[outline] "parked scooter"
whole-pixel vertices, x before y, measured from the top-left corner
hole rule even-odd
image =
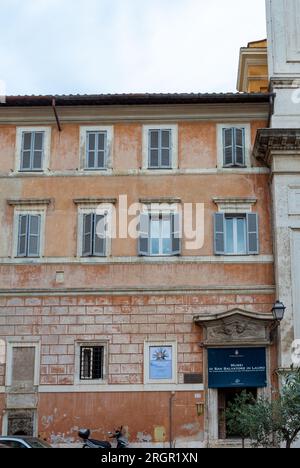
[[[108,449],[114,448],[110,442],[104,441],[100,441],[89,438],[91,434],[89,429],[80,430],[78,434],[80,438],[85,442],[82,448]],[[123,427],[115,431],[114,433],[110,432],[108,434],[111,439],[116,439],[117,443],[116,449],[123,449],[128,447],[129,443],[127,439],[123,434]]]

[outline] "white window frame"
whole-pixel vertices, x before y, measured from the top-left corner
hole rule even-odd
[[[152,125],[143,125],[143,151],[142,149],[143,156],[143,170],[151,171],[156,172],[166,171],[170,171],[178,169],[178,124],[169,124],[171,125],[165,124],[156,124]],[[150,143],[149,138],[149,130],[171,130],[171,164],[170,168],[160,168],[154,169],[149,167],[149,147]]]
[[[45,241],[45,227],[47,206],[17,206],[14,211],[13,232],[13,248],[12,257],[17,259],[21,261],[32,261],[37,260],[44,257]],[[41,216],[40,235],[40,251],[38,257],[19,257],[18,254],[19,229],[19,215],[34,215]]]
[[[245,123],[233,122],[231,123],[221,124],[217,124],[217,157],[218,169],[221,169],[228,173],[231,170],[240,170],[242,171],[251,168],[251,123]],[[239,128],[244,129],[245,135],[245,167],[228,167],[224,166],[224,155],[223,134],[223,130],[231,128]]]
[[[51,171],[50,170],[49,167],[50,162],[51,146],[51,127],[42,127],[17,127],[16,132],[16,142],[15,165],[15,172],[19,174],[39,174]],[[24,171],[21,169],[22,151],[23,133],[27,132],[44,132],[44,151],[41,171]]]
[[[114,131],[114,126],[80,126],[80,141],[79,145],[80,149],[80,170],[86,173],[91,173],[91,174],[107,172],[108,171],[112,171],[113,163],[113,153]],[[106,164],[106,168],[102,169],[91,169],[87,168],[87,138],[88,132],[106,132],[107,136],[106,141],[106,158],[105,156]]]
[[[154,204],[148,203],[150,204],[143,204],[141,211],[141,214],[147,214],[151,217],[152,216],[160,216],[164,214],[170,215],[174,214],[178,214],[180,217],[180,225],[181,235],[183,235],[182,216],[182,212],[178,203],[171,204],[161,203],[152,203]],[[178,257],[178,255],[174,256],[172,252],[171,254],[149,254],[149,256],[144,258],[166,257],[167,258]],[[149,247],[151,241],[151,237],[149,237]],[[150,219],[149,224],[151,228],[151,221]],[[181,237],[181,243],[184,238]],[[182,251],[182,244],[181,246],[181,253]],[[172,231],[172,225],[171,228]],[[150,247],[149,249],[150,252]]]
[[[34,386],[38,387],[40,384],[40,341],[32,342],[24,342],[13,340],[7,340],[7,347],[6,370],[6,387],[12,387],[13,361],[13,348],[35,348],[35,355],[34,378]]]
[[[178,347],[176,341],[165,341],[167,342],[159,341],[144,341],[144,385],[151,384],[159,385],[170,384],[178,384]],[[173,378],[168,380],[166,379],[150,379],[150,347],[172,347],[172,374]]]
[[[237,255],[242,256],[247,255],[247,223],[246,214],[243,216],[242,214],[236,215],[225,214],[225,255]],[[244,242],[245,248],[244,252],[238,252],[237,249],[238,242],[237,229],[237,219],[241,219],[241,217],[244,221]],[[227,229],[226,220],[229,219],[233,219],[233,252],[231,252],[227,251]]]
[[[88,262],[95,261],[95,262],[103,260],[103,259],[111,256],[112,246],[112,219],[114,206],[110,204],[102,204],[98,205],[92,204],[90,205],[82,205],[78,207],[78,223],[77,240],[78,238],[77,247],[77,258],[80,258],[82,262],[86,261]],[[107,215],[107,230],[108,236],[106,239],[106,257],[83,257],[83,253],[82,249],[83,243],[83,216],[90,214]]]
[[[149,235],[150,233],[149,242],[149,249],[150,257],[165,257],[172,256],[172,254],[164,253],[162,252],[163,248],[163,236],[159,237],[159,253],[154,255],[151,251],[152,240],[151,231],[151,221],[152,217],[156,217],[156,215],[159,219],[160,230],[160,234],[162,234],[162,218],[165,214],[169,217],[170,225],[170,233],[172,230],[172,211],[168,212],[149,212],[149,218],[150,216],[149,225]],[[172,243],[172,237],[170,240],[171,240]]]
[[[91,386],[104,385],[108,385],[108,350],[109,342],[102,340],[100,341],[75,341],[75,374],[74,379],[75,385],[81,385],[85,386],[87,385]],[[81,355],[81,347],[104,347],[103,370],[103,379],[87,380],[80,380],[80,374],[81,368],[80,370],[81,361],[80,363]]]

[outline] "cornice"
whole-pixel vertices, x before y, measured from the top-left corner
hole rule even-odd
[[[9,206],[41,206],[39,205],[47,206],[51,204],[51,199],[9,199],[8,198],[7,203]]]
[[[65,107],[57,109],[61,124],[76,123],[84,125],[88,123],[107,124],[111,124],[119,122],[130,122],[139,123],[156,121],[161,122],[167,121],[169,123],[187,120],[210,120],[214,121],[225,120],[233,121],[244,119],[247,121],[268,119],[269,108],[268,95],[265,96],[266,101],[245,103],[237,102],[220,104],[192,104],[153,106],[154,105],[142,106],[101,106],[91,107],[87,106]],[[57,125],[51,109],[44,107],[16,108],[0,108],[0,123],[7,125]]]
[[[103,198],[99,197],[99,198],[88,197],[86,198],[74,199],[73,201],[75,205],[88,205],[93,204],[97,205],[102,204],[115,204],[117,203],[117,199],[115,198]]]
[[[262,129],[258,130],[254,147],[253,152],[253,156],[257,159],[262,161],[269,166],[271,166],[272,161],[274,153],[281,152],[283,157],[289,152],[300,152],[300,128],[288,129],[280,129],[275,128],[273,129]]]

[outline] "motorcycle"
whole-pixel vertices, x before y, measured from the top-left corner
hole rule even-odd
[[[89,438],[91,434],[89,429],[84,429],[79,431],[78,435],[84,442],[83,448],[107,449],[114,448],[110,442],[104,441],[100,441]],[[116,449],[123,449],[128,447],[129,443],[127,439],[123,434],[123,427],[115,431],[114,433],[110,432],[108,434],[111,439],[116,439],[117,443]]]

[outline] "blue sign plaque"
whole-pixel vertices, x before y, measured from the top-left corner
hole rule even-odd
[[[172,380],[172,346],[158,347],[150,346],[150,380]]]
[[[225,348],[220,349],[208,349],[208,388],[262,388],[267,386],[266,352],[265,348]]]

